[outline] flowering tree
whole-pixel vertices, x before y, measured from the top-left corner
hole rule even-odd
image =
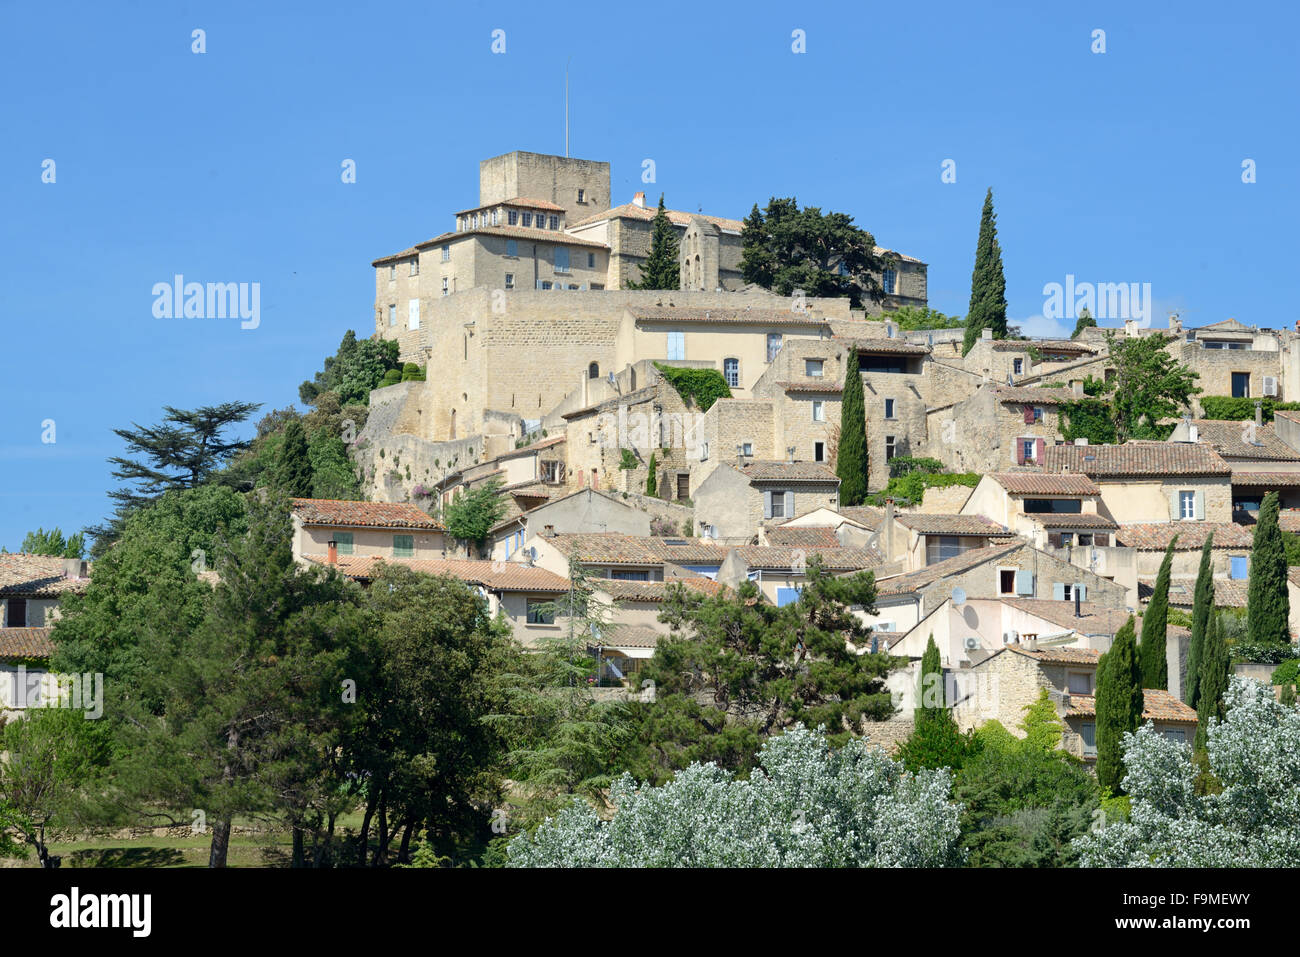
[[[1169,741],[1148,725],[1124,736],[1126,776],[1123,784],[1132,799],[1129,821],[1101,828],[1075,841],[1082,866],[1254,867],[1295,866],[1300,860],[1300,724],[1300,710],[1275,701],[1271,686],[1234,676],[1225,697],[1226,718],[1210,720],[1208,749],[1210,768],[1222,787],[1221,794],[1197,795],[1194,783],[1196,774],[1190,746]]]
[[[618,809],[611,820],[603,821],[587,805],[577,801],[529,835],[522,834],[508,846],[511,867],[753,867],[942,866],[962,863],[957,846],[960,807],[950,802],[950,780],[945,770],[910,773],[878,749],[869,749],[862,739],[854,739],[837,751],[829,750],[824,730],[809,731],[800,724],[765,743],[749,780],[737,780],[713,764],[692,764],[662,787],[639,786],[626,774],[615,783],[610,796]]]

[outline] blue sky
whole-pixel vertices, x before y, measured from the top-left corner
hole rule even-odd
[[[451,212],[477,202],[477,162],[507,151],[563,152],[563,68],[571,58],[571,154],[612,162],[614,200],[663,191],[672,207],[737,217],[774,194],[851,214],[883,244],[927,261],[931,306],[964,315],[983,191],[993,186],[1012,317],[1033,335],[1055,331],[1041,316],[1046,282],[1150,282],[1156,326],[1172,308],[1193,326],[1232,317],[1266,327],[1296,321],[1294,224],[1300,220],[1295,49],[1299,16],[1293,4],[931,3],[923,7],[773,3],[525,4],[14,3],[0,2],[0,250],[6,398],[0,442],[0,544],[16,551],[27,529],[92,525],[109,512],[109,456],[122,452],[112,427],[157,422],[164,404],[185,408],[240,398],[283,408],[347,330],[371,331],[373,260],[451,228]],[[261,323],[154,318],[152,288],[178,272],[193,280],[261,283]],[[657,183],[641,185],[642,159],[655,159]],[[357,161],[357,183],[341,183],[343,160]],[[191,53],[193,29],[206,31],[206,54]],[[492,30],[505,30],[506,53],[491,53]],[[1242,183],[1243,160],[1255,160],[1258,182]],[[793,30],[805,31],[806,53],[792,53]],[[55,183],[42,183],[43,160],[55,160]],[[1091,52],[1096,29],[1105,30],[1106,53]],[[940,181],[947,159],[956,162],[956,183]],[[41,442],[44,421],[53,419],[55,442]]]

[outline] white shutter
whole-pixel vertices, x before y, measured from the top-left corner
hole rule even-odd
[[[1204,520],[1205,516],[1204,497],[1204,490],[1196,490],[1194,497],[1194,515],[1196,520]]]
[[[1170,510],[1169,521],[1177,521],[1181,520],[1181,506],[1179,493],[1179,489],[1174,489],[1169,492]]]
[[[772,518],[772,492],[768,490],[763,491],[764,514],[764,518],[768,519]]]
[[[1075,584],[1075,589],[1081,601],[1087,601],[1087,586],[1084,584]]]
[[[408,328],[412,330],[418,330],[420,327],[420,300],[417,298],[409,300],[408,305]]]
[[[1277,381],[1276,377],[1268,376],[1263,376],[1263,394],[1266,396],[1277,396],[1278,392],[1277,387]]]
[[[784,506],[785,518],[788,519],[795,517],[794,506],[794,494],[792,490],[788,490],[784,492]]]
[[[1065,600],[1065,584],[1060,582],[1053,582],[1053,599],[1059,601]]]

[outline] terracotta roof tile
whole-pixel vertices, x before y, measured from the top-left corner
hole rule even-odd
[[[563,554],[585,564],[615,564],[653,566],[662,565],[665,559],[662,550],[654,545],[654,539],[648,536],[636,536],[613,533],[560,533],[553,536],[544,537],[543,541],[550,543]]]
[[[1114,530],[1119,528],[1118,524],[1111,519],[1096,513],[1025,513],[1025,517],[1035,522],[1045,528],[1054,529],[1099,529]]]
[[[565,207],[548,201],[524,197],[516,197],[457,211],[456,216],[504,205],[525,208],[541,209],[553,212],[565,212]]]
[[[1170,721],[1194,724],[1197,720],[1196,711],[1177,699],[1168,690],[1154,689],[1143,689],[1144,704],[1142,717],[1146,720]],[[1066,715],[1072,717],[1086,717],[1095,716],[1095,696],[1070,694]]]
[[[919,513],[897,512],[894,517],[897,523],[920,534],[937,535],[1012,537],[1015,533],[1011,532],[984,516],[934,513]]]
[[[1075,617],[1075,605],[1073,601],[1062,601],[1050,599],[1003,597],[1001,602],[1023,612],[1035,615],[1064,629],[1070,629],[1091,635],[1114,635],[1128,620],[1131,614],[1126,609],[1109,607],[1090,601],[1080,601],[1080,617]]]
[[[811,562],[815,556],[820,556],[824,568],[831,571],[862,571],[877,567],[882,563],[879,554],[863,549],[839,547],[835,548],[806,548],[750,545],[737,547],[736,552],[749,568],[783,571],[796,569]]]
[[[1222,456],[1235,459],[1250,459],[1300,462],[1300,453],[1278,438],[1271,423],[1256,426],[1252,420],[1236,421],[1197,419],[1191,422],[1197,429],[1199,442],[1210,445]]]
[[[641,625],[611,624],[601,630],[601,646],[607,649],[655,648],[663,634],[651,627]]]
[[[337,569],[351,579],[368,580],[378,573],[380,563],[402,564],[414,571],[433,576],[447,576],[494,590],[521,592],[561,593],[569,590],[569,580],[542,568],[509,561],[502,562],[473,560],[386,558],[379,556],[339,556]],[[311,555],[303,557],[317,564],[328,567],[329,563],[325,556]]]
[[[1088,476],[1075,472],[1065,474],[1035,471],[990,473],[990,477],[1009,493],[1022,495],[1033,494],[1075,496],[1100,496],[1100,489]]]
[[[836,548],[841,545],[832,526],[803,526],[785,525],[766,528],[765,535],[768,545],[773,546]]]
[[[294,498],[293,511],[305,525],[347,526],[364,527],[428,529],[443,530],[445,526],[414,505],[407,503],[388,503],[339,500]]]
[[[1215,548],[1249,548],[1253,543],[1253,531],[1248,527],[1233,523],[1191,522],[1166,522],[1162,523],[1137,523],[1120,525],[1115,537],[1118,544],[1144,550],[1165,550],[1174,535],[1179,536],[1175,551],[1202,549],[1207,536],[1213,532]]]
[[[869,529],[875,530],[879,528],[884,518],[884,510],[870,506],[840,506],[838,514]]]
[[[926,345],[908,342],[900,338],[875,337],[859,338],[835,336],[835,339],[843,342],[857,353],[882,354],[928,355],[931,349]]]
[[[826,463],[773,461],[760,460],[749,462],[740,469],[751,482],[811,482],[839,484],[839,477]]]
[[[1247,607],[1247,580],[1214,578],[1214,603],[1216,607]],[[1195,579],[1171,579],[1169,587],[1168,598],[1170,604],[1177,607],[1194,607]],[[1156,579],[1150,578],[1138,579],[1138,600],[1144,603],[1149,602],[1154,593]]]
[[[22,627],[20,628],[0,628],[0,658],[48,658],[53,654],[54,645],[50,638],[52,627]]]
[[[658,206],[639,206],[634,203],[627,203],[601,212],[569,224],[569,228],[577,228],[616,218],[632,219],[647,222],[653,221],[657,213]],[[693,218],[702,219],[723,230],[738,233],[743,229],[743,223],[738,220],[697,213],[691,213],[665,208],[665,215],[674,226],[688,227]]]
[[[671,588],[677,585],[712,596],[727,592],[727,587],[713,580],[702,577],[684,577],[661,581],[645,582],[614,579],[597,579],[590,582],[592,589],[605,594],[616,601],[661,602],[666,599]]]
[[[1231,467],[1207,445],[1200,444],[1151,441],[1131,441],[1122,445],[1065,445],[1047,446],[1044,451],[1044,469],[1048,472],[1081,472],[1095,478],[1114,478],[1132,476],[1196,476],[1231,475]]]
[[[906,594],[925,587],[950,576],[962,573],[989,561],[1002,557],[1025,547],[1025,542],[1001,543],[971,550],[912,572],[880,579],[877,583],[878,593],[882,595]]]
[[[1259,487],[1266,488],[1300,486],[1300,472],[1248,471],[1233,469],[1231,481],[1233,486],[1242,487]]]
[[[1056,405],[1077,400],[1071,390],[1067,388],[1021,387],[1000,386],[994,389],[997,401],[1031,405]]]
[[[46,556],[23,553],[0,553],[0,595],[10,595],[40,597],[56,596],[64,592],[83,592],[89,583],[89,578],[67,578],[64,574],[64,558],[55,556]],[[93,572],[93,563],[87,563],[87,576]]]
[[[843,390],[843,383],[812,380],[803,380],[801,381],[779,381],[775,384],[781,389],[788,392],[797,392],[827,394],[840,394]]]
[[[563,231],[517,226],[500,225],[496,226],[482,226],[475,228],[446,232],[416,245],[417,250],[445,244],[462,238],[479,235],[496,236],[534,241],[542,241],[559,245],[609,249],[607,244],[575,236]]]
[[[1005,647],[1013,652],[1047,664],[1086,665],[1097,665],[1101,653],[1095,649],[1071,647],[1043,647],[1035,649],[1021,645],[1009,644]]]
[[[993,351],[1028,351],[1031,347],[1047,353],[1058,352],[1089,353],[1097,352],[1097,348],[1072,340],[995,340],[992,347]]]

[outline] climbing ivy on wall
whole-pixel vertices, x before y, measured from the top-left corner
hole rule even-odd
[[[718,398],[731,398],[731,393],[723,374],[714,368],[681,368],[665,366],[655,362],[655,367],[674,388],[686,403],[693,401],[700,411],[707,411]]]

